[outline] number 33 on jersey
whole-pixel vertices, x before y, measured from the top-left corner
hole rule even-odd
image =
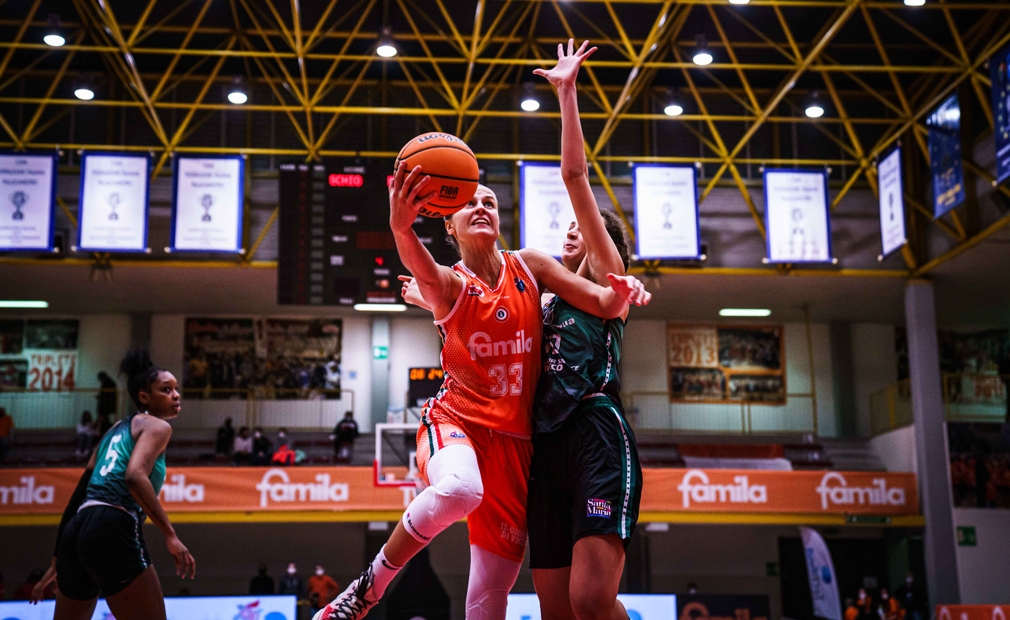
[[[534,392],[540,369],[539,360],[542,314],[536,282],[520,257],[512,252],[502,252],[502,267],[497,281],[492,287],[459,262],[453,268],[463,281],[463,288],[450,313],[436,324],[443,342],[442,358],[445,380],[439,394],[430,405],[457,417],[494,430],[525,436],[531,435],[531,415]]]

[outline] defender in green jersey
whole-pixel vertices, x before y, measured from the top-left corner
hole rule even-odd
[[[181,409],[176,379],[171,373],[154,365],[145,352],[133,351],[122,361],[121,370],[128,378],[128,391],[138,411],[113,426],[100,442],[74,492],[61,520],[52,565],[39,584],[39,591],[56,577],[59,587],[55,614],[62,620],[90,620],[99,595],[103,595],[118,620],[164,620],[166,616],[161,586],[144,543],[141,527],[148,515],[164,534],[169,552],[174,556],[177,575],[195,577],[195,560],[176,535],[158,498],[158,494],[165,480],[165,449],[172,433],[167,420],[177,417]]]

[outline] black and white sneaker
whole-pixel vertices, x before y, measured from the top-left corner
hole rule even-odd
[[[371,597],[372,593],[374,578],[370,565],[360,576],[349,585],[347,589],[326,606],[314,615],[313,620],[359,620],[365,617],[368,611],[377,604],[378,600]]]

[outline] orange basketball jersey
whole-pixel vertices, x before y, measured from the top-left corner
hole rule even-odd
[[[451,311],[444,319],[435,322],[443,342],[441,361],[445,373],[444,382],[437,396],[426,403],[426,407],[487,428],[528,438],[532,432],[532,405],[540,370],[542,308],[536,281],[519,255],[512,252],[501,252],[503,263],[498,281],[491,286],[484,282],[459,261],[453,268],[463,281],[462,290]]]

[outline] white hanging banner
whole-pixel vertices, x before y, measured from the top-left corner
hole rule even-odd
[[[700,259],[700,249],[696,173],[696,167],[689,165],[665,165],[637,164],[633,170],[634,194],[634,215],[637,258],[643,259]]]
[[[556,258],[560,258],[570,224],[576,219],[569,195],[562,179],[560,166],[551,164],[525,163],[521,166],[520,179],[521,208],[520,219],[521,247],[540,250]]]
[[[84,152],[81,161],[81,186],[78,216],[79,222],[77,250],[123,252],[145,252],[147,247],[149,180],[150,161],[148,156],[122,153],[90,153]]]
[[[0,153],[0,251],[52,251],[55,200],[56,194],[56,173],[57,159],[55,155],[35,155],[24,153]]]
[[[800,526],[813,605],[813,615],[827,620],[842,620],[842,615],[838,584],[831,556],[825,542],[818,532],[810,528]]]
[[[903,202],[903,194],[901,172],[901,154],[899,146],[890,154],[879,162],[877,167],[879,186],[879,210],[882,247],[882,256],[886,257],[906,244],[905,216]]]
[[[242,216],[244,177],[244,159],[240,156],[177,156],[174,163],[171,251],[242,253]]]
[[[832,261],[827,175],[825,171],[785,169],[764,169],[765,215],[768,263],[811,263]]]

